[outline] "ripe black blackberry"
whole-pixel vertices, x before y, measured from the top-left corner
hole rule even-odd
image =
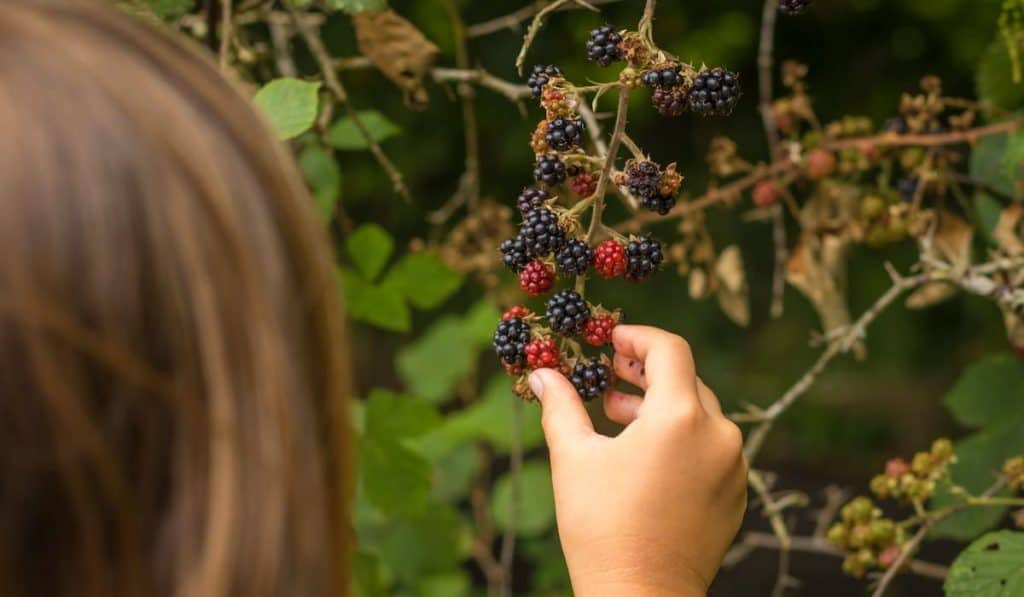
[[[581,275],[586,273],[593,259],[593,251],[584,241],[577,239],[571,239],[560,249],[556,252],[556,264],[560,272],[569,275]]]
[[[500,249],[503,254],[503,263],[508,269],[517,274],[521,272],[532,259],[527,249],[527,245],[521,237],[506,240],[501,243]]]
[[[534,257],[544,257],[561,248],[566,243],[566,233],[559,223],[558,216],[550,210],[545,208],[537,208],[525,215],[524,220],[520,227],[518,237],[525,245],[527,252]]]
[[[689,96],[690,110],[704,116],[727,116],[731,114],[742,94],[737,74],[733,73],[717,66],[716,68],[700,72],[693,80]]]
[[[666,117],[674,117],[679,116],[687,111],[689,104],[689,87],[685,85],[680,85],[676,87],[663,89],[656,89],[652,95],[652,104],[661,116]]]
[[[660,215],[666,215],[676,204],[676,198],[671,195],[662,195],[660,193],[650,197],[644,197],[640,199],[641,206]]]
[[[803,13],[810,7],[814,0],[779,0],[779,10],[786,15],[795,15]]]
[[[562,72],[556,65],[535,65],[527,81],[527,85],[535,97],[539,97],[542,95],[544,86],[548,84],[552,79],[564,76]]]
[[[635,238],[626,245],[626,253],[627,263],[624,278],[633,281],[641,281],[650,277],[660,266],[664,259],[662,248],[660,242],[648,236]]]
[[[899,180],[897,184],[898,193],[902,201],[906,203],[912,203],[918,191],[919,182],[919,178],[911,176]]]
[[[492,344],[496,353],[503,362],[510,365],[516,365],[524,363],[526,359],[525,349],[531,338],[531,330],[529,324],[519,317],[514,317],[507,320],[500,321],[494,334]]]
[[[569,379],[583,400],[588,401],[601,397],[612,385],[612,370],[607,364],[591,359],[583,359],[576,363],[570,373]]]
[[[525,187],[518,197],[516,202],[518,210],[524,215],[537,208],[542,207],[547,200],[551,197],[548,191],[540,188],[532,187]]]
[[[648,87],[657,88],[670,88],[682,85],[685,81],[681,73],[681,65],[676,64],[668,66],[660,67],[644,72],[641,77],[642,82]]]
[[[619,46],[622,40],[621,35],[608,25],[606,25],[592,30],[586,45],[587,56],[589,60],[596,62],[602,66],[607,66],[616,61],[622,60],[623,56],[621,48]]]
[[[559,184],[566,179],[566,169],[564,164],[556,154],[546,154],[537,156],[533,173],[536,180],[545,184],[552,186]]]
[[[548,123],[545,139],[550,147],[557,151],[568,151],[582,144],[584,125],[583,121],[578,119],[556,118]]]
[[[546,303],[546,316],[551,330],[562,335],[569,336],[580,333],[584,328],[590,317],[590,309],[583,297],[575,291],[566,289],[554,294]]]

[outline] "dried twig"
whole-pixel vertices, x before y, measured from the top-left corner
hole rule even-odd
[[[555,11],[563,8],[572,3],[596,12],[599,11],[592,4],[584,0],[555,0],[555,1],[539,10],[534,17],[524,37],[524,42],[517,56],[515,64],[518,74],[523,76],[523,68],[527,51],[532,44],[543,23],[546,16]]]
[[[220,28],[220,42],[218,55],[219,57],[219,66],[221,70],[226,72],[229,66],[230,58],[230,47],[233,34],[232,29],[233,20],[232,13],[232,4],[231,0],[220,0],[221,25]]]
[[[400,172],[387,156],[359,117],[358,113],[349,101],[347,92],[336,73],[334,63],[317,32],[313,30],[295,7],[289,1],[284,3],[297,30],[316,60],[327,88],[342,106],[360,134],[365,140],[372,154],[390,178],[395,191],[407,201],[411,203],[411,196]]]
[[[548,4],[545,0],[540,0],[508,14],[483,22],[472,25],[467,28],[467,33],[470,38],[483,36],[506,30],[515,30],[524,21],[531,18]],[[590,0],[589,5],[594,6],[617,2],[622,0]],[[572,10],[580,6],[566,5],[558,8],[557,10]]]

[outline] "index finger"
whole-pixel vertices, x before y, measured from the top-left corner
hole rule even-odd
[[[650,402],[690,400],[697,401],[698,395],[695,365],[689,345],[682,337],[654,327],[631,325],[619,325],[614,328],[612,340],[617,353],[643,362],[647,388],[646,400]]]

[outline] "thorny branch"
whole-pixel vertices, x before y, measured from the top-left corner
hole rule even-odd
[[[524,21],[530,18],[549,4],[546,0],[540,0],[510,13],[490,20],[469,26],[467,30],[468,36],[472,38],[484,36],[506,30],[514,30]],[[617,2],[622,0],[590,0],[589,5],[595,6]],[[580,6],[563,5],[556,10],[571,10]]]
[[[584,0],[556,0],[536,13],[524,37],[524,42],[516,59],[515,65],[518,73],[522,75],[527,51],[532,44],[543,23],[546,16],[555,11],[563,8],[572,3],[596,12],[599,10],[591,4]]]
[[[372,154],[391,179],[394,190],[408,202],[411,202],[411,196],[400,172],[385,153],[369,131],[350,102],[346,91],[338,76],[332,59],[317,32],[312,29],[298,10],[289,2],[283,2],[287,9],[297,30],[316,60],[325,84],[338,103],[342,105],[361,136],[365,139]]]

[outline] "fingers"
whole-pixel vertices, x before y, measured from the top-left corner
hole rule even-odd
[[[562,450],[566,446],[595,434],[593,426],[580,397],[570,382],[560,373],[551,369],[538,369],[529,376],[530,388],[539,399],[542,405],[542,426],[549,448],[553,454]]]
[[[701,402],[707,412],[714,415],[723,416],[721,405],[716,395],[709,387],[705,385],[699,375],[696,380],[698,387],[698,394]]]
[[[628,325],[617,325],[613,333],[613,343],[617,353],[628,359],[632,358],[643,363],[643,377],[646,382],[647,398],[653,405],[664,406],[678,406],[679,401],[699,401],[693,356],[688,343],[679,336],[653,327]]]
[[[639,409],[643,402],[643,398],[636,395],[624,393],[617,390],[612,390],[607,393],[604,398],[604,408],[606,416],[611,420],[622,425],[627,425],[633,422],[637,418]]]
[[[613,360],[613,365],[615,373],[618,379],[625,381],[643,390],[647,390],[647,384],[643,362],[635,358],[627,356],[621,353],[615,353]]]

